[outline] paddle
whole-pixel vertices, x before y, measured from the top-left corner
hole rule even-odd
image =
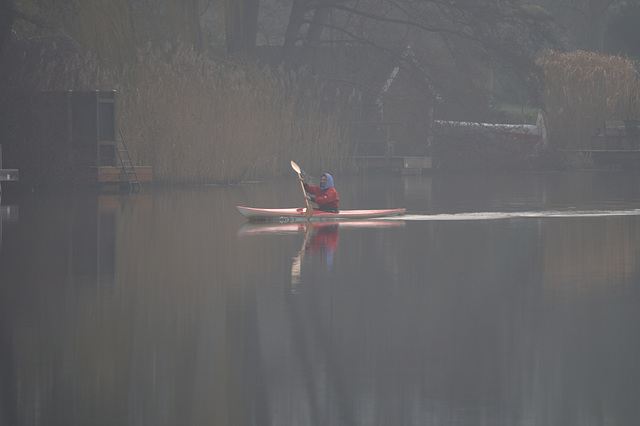
[[[298,254],[294,259],[291,269],[291,287],[292,294],[298,294],[297,286],[300,284],[301,270],[303,258],[304,256],[309,239],[313,231],[313,225],[310,220],[305,223],[305,237],[300,250]]]
[[[307,208],[306,209],[305,215],[308,219],[309,218],[313,215],[313,209],[309,202],[309,200],[305,197],[307,196],[306,191],[304,187],[304,184],[301,179],[301,174],[300,176],[301,171],[300,167],[292,160],[291,161],[291,165],[294,170],[298,175],[302,189],[305,199]]]

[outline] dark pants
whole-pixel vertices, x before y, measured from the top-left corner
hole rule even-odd
[[[334,213],[338,213],[340,212],[339,209],[336,208],[322,207],[317,208],[320,210],[329,212]]]

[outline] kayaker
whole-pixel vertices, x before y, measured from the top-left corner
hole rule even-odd
[[[339,213],[339,197],[334,185],[332,176],[328,173],[322,173],[319,186],[313,186],[305,183],[303,179],[299,179],[304,183],[305,191],[307,192],[306,199],[315,202],[320,210],[336,213]]]

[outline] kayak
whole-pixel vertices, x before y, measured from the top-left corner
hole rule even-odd
[[[307,217],[305,216],[306,208],[285,208],[281,209],[257,208],[237,206],[238,211],[250,221],[270,221],[289,222],[306,221]],[[404,214],[407,209],[402,208],[398,209],[366,210],[343,210],[338,213],[335,213],[314,209],[313,214],[309,220],[316,221],[359,219],[368,219],[399,216]]]

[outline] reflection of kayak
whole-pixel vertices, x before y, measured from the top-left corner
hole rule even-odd
[[[238,236],[247,236],[273,234],[286,234],[304,232],[308,230],[307,223],[284,223],[280,224],[276,223],[259,223],[254,222],[247,223],[240,228],[238,232]],[[338,226],[342,229],[347,228],[378,228],[401,227],[405,226],[405,221],[386,221],[364,220],[351,220],[349,221],[329,221],[315,222],[311,224],[313,230],[318,230],[322,228],[329,227]]]
[[[262,208],[256,208],[237,206],[237,209],[248,219],[252,221],[280,221],[285,222],[290,221],[294,222],[299,221],[307,221],[305,214],[306,208],[300,208],[268,209]],[[333,213],[314,209],[313,216],[308,220],[315,221],[319,221],[351,219],[368,219],[403,215],[407,209],[400,209],[368,210],[343,210],[338,213]]]

